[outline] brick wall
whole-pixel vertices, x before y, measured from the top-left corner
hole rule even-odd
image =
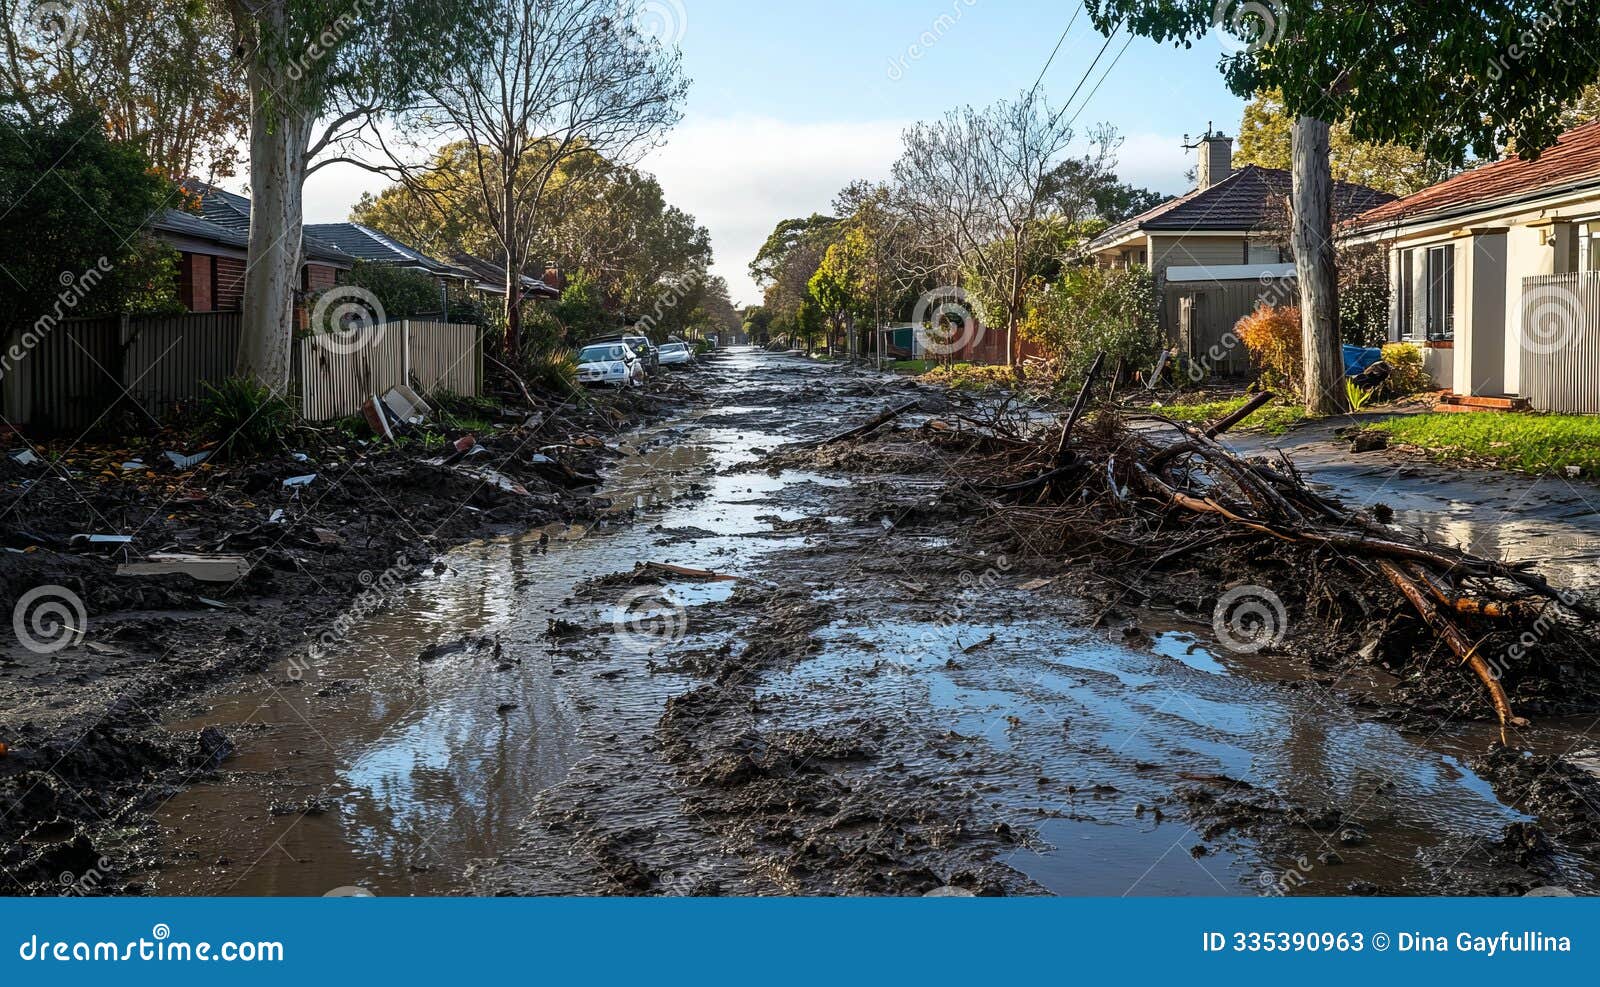
[[[245,260],[219,257],[214,259],[215,270],[214,289],[214,309],[220,311],[234,311],[241,308],[246,266]]]
[[[207,312],[213,310],[213,288],[212,268],[214,259],[210,255],[183,253],[180,257],[178,281],[179,300],[190,312]]]

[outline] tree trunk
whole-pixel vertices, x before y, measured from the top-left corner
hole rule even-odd
[[[241,339],[235,369],[238,376],[253,379],[279,395],[288,388],[295,299],[301,265],[305,161],[312,122],[299,113],[285,110],[284,100],[266,98],[263,94],[287,92],[295,83],[284,74],[252,63],[249,72],[252,93],[250,151],[252,206],[241,316]]]
[[[1337,281],[1333,237],[1329,123],[1304,115],[1294,120],[1292,152],[1293,178],[1293,243],[1301,301],[1305,393],[1307,414],[1322,416],[1338,414],[1348,410],[1338,323]]]
[[[517,366],[521,350],[521,308],[522,290],[520,282],[522,263],[508,251],[505,267],[506,275],[505,315],[506,331],[504,342],[507,361],[510,366]]]

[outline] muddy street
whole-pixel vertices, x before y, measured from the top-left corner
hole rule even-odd
[[[1592,890],[1598,865],[1586,842],[1540,822],[1541,807],[1482,762],[1496,736],[1490,721],[1424,721],[1396,713],[1393,677],[1376,668],[1338,675],[1284,654],[1239,652],[1217,637],[1210,612],[1148,588],[1128,596],[1114,574],[1007,550],[1005,538],[948,508],[949,468],[911,439],[921,422],[967,414],[950,393],[913,381],[742,348],[717,360],[701,402],[660,422],[610,436],[602,495],[610,506],[595,518],[462,545],[345,628],[336,646],[293,658],[166,712],[166,731],[220,731],[235,749],[218,771],[161,801],[133,888],[159,894],[318,895],[360,887],[376,894],[889,894],[1244,895],[1376,893],[1515,894],[1550,885]],[[1586,753],[1591,718],[1543,718],[1528,746],[1545,755]],[[797,446],[913,398],[919,408],[871,440],[810,448]],[[1421,522],[1426,505],[1403,505],[1398,523]]]

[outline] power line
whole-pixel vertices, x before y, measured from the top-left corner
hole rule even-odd
[[[1051,66],[1080,14],[1082,13],[1084,8],[1080,5],[1069,20],[1068,24],[1061,34],[1051,54],[1044,65],[1029,92],[1027,100],[1031,101],[1036,93],[1045,75]]]
[[[1126,42],[1090,91],[1069,122],[1068,128],[1071,128],[1109,76],[1123,56],[1134,39],[1134,35],[1130,33]]]
[[[1101,48],[1088,66],[1071,94],[1056,115],[1057,118],[1072,104],[1084,84],[1088,79],[1114,39],[1116,33],[1120,28],[1120,22],[1107,37]]]

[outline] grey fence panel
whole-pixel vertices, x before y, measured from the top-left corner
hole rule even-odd
[[[130,320],[124,363],[130,394],[150,413],[160,418],[182,407],[193,407],[205,397],[207,383],[216,384],[233,375],[239,346],[240,316],[235,312],[223,313],[194,313],[175,316]]]
[[[1584,414],[1600,414],[1600,272],[1584,272],[1524,278],[1519,332],[1521,393],[1536,410]]]

